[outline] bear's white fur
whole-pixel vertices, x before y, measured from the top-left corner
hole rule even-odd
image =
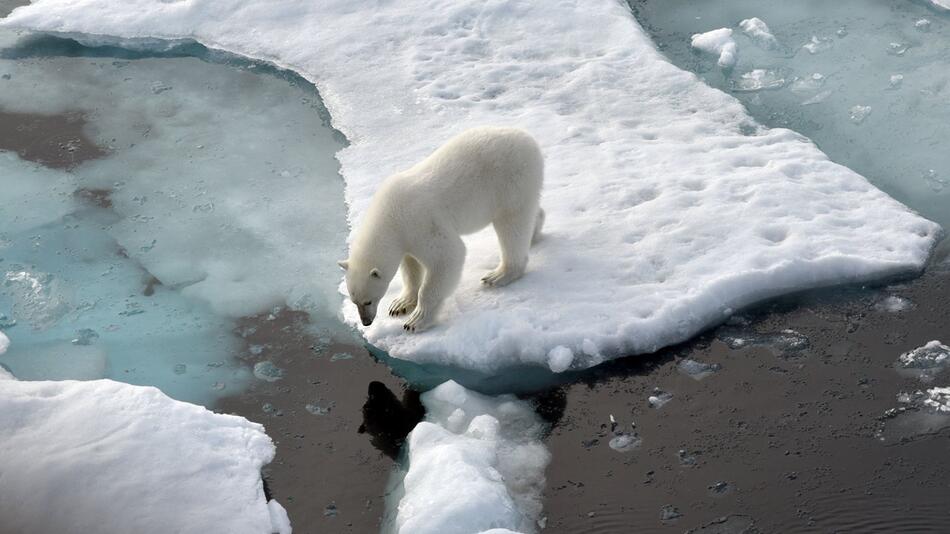
[[[514,128],[482,127],[468,130],[453,138],[420,163],[385,180],[374,196],[351,245],[349,259],[339,262],[346,271],[346,284],[351,299],[358,309],[363,325],[369,325],[375,317],[378,305],[398,269],[402,267],[403,291],[391,304],[389,310],[391,316],[410,314],[404,326],[407,331],[421,331],[433,323],[445,298],[455,289],[460,279],[466,251],[461,237],[493,224],[501,249],[501,260],[498,266],[483,277],[482,282],[488,286],[504,286],[521,277],[525,271],[530,244],[539,237],[544,218],[539,202],[543,178],[543,161],[539,146],[528,133]]]

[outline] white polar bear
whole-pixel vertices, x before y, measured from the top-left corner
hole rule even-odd
[[[357,306],[362,324],[369,326],[375,318],[379,303],[400,266],[403,280],[402,294],[391,303],[389,310],[392,317],[410,313],[403,329],[414,332],[424,330],[433,323],[445,298],[454,290],[460,279],[466,250],[461,237],[493,224],[501,249],[501,260],[498,266],[483,277],[482,282],[488,286],[504,286],[521,277],[527,265],[529,247],[539,237],[544,218],[539,202],[543,178],[543,159],[538,145],[528,133],[514,128],[481,127],[468,130],[453,138],[420,163],[386,179],[374,196],[351,245],[348,259],[338,263],[346,272],[346,284],[351,300]]]

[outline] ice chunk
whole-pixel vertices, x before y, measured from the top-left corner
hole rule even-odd
[[[765,22],[758,18],[755,17],[743,20],[739,24],[743,32],[747,36],[760,47],[767,50],[773,50],[778,48],[778,42]]]
[[[573,351],[564,346],[557,346],[548,352],[548,365],[551,370],[556,373],[562,372],[568,369],[573,361]]]
[[[699,34],[694,34],[691,38],[691,46],[701,51],[718,56],[717,64],[723,68],[730,68],[734,66],[737,60],[737,45],[732,36],[732,29],[726,28],[719,29]]]
[[[937,340],[933,340],[922,346],[900,355],[898,363],[901,368],[908,369],[933,369],[944,368],[950,365],[950,348]]]
[[[793,92],[804,93],[817,91],[823,87],[826,80],[825,76],[820,73],[814,73],[809,76],[802,78],[795,78],[789,87]]]
[[[929,0],[930,4],[935,7],[942,10],[950,10],[950,0]]]
[[[895,74],[890,76],[889,81],[889,89],[898,89],[902,84],[905,77],[901,74]]]
[[[627,433],[623,432],[616,435],[608,441],[608,446],[615,451],[623,453],[629,452],[639,447],[643,440],[635,433]]]
[[[4,483],[0,485],[0,512],[4,529],[13,532],[95,532],[104,534],[184,532],[291,533],[289,522],[279,505],[266,502],[259,470],[274,457],[274,446],[260,425],[236,416],[215,414],[199,406],[172,400],[156,389],[103,380],[87,382],[7,381],[0,388],[0,468]]]
[[[931,27],[931,20],[924,18],[922,18],[915,21],[915,27],[918,31],[925,32],[929,32]]]
[[[574,351],[574,369],[600,361],[583,353],[583,340],[590,339],[605,358],[648,352],[685,339],[722,319],[723,309],[737,309],[786,292],[915,271],[923,266],[938,235],[937,228],[867,183],[860,175],[829,160],[811,141],[788,130],[758,128],[739,102],[667,62],[622,3],[485,3],[465,0],[438,10],[419,0],[385,3],[334,0],[319,3],[228,0],[178,2],[85,0],[81,3],[41,0],[16,9],[2,24],[96,36],[191,38],[244,56],[263,58],[299,72],[319,87],[335,124],[352,142],[338,153],[351,225],[355,228],[383,177],[414,165],[452,135],[477,124],[518,125],[536,136],[546,155],[544,203],[548,236],[533,249],[526,277],[500,291],[484,291],[477,282],[497,259],[498,242],[490,229],[465,238],[467,257],[458,289],[446,303],[435,328],[422,334],[406,335],[401,321],[382,316],[362,331],[370,343],[396,357],[494,372],[505,366],[531,364],[547,367],[549,351],[561,345]],[[297,267],[284,270],[269,251],[247,246],[202,270],[209,277],[193,295],[235,296],[234,308],[311,286],[314,266],[335,267],[319,257],[280,256]],[[302,199],[299,210],[278,209],[275,216],[313,212],[313,197],[296,185],[286,195]],[[297,227],[292,222],[263,226],[264,244]],[[360,324],[353,306],[337,295],[348,324]],[[268,274],[267,292],[255,289],[261,272]],[[397,296],[402,286],[397,278],[385,300]],[[320,233],[301,231],[301,244]],[[180,87],[173,90],[146,100],[170,98]],[[181,273],[196,274],[184,260]],[[721,217],[742,210],[744,218]],[[363,10],[373,17],[354,17]]]
[[[37,272],[26,270],[12,270],[5,273],[3,286],[0,291],[11,296],[13,303],[13,316],[28,320],[34,329],[40,330],[49,328],[69,312],[70,308],[59,281],[49,273]]]
[[[817,104],[822,102],[828,98],[832,94],[832,90],[826,90],[818,93],[814,96],[804,101],[802,101],[801,105],[805,106]]]
[[[869,106],[856,105],[850,108],[849,113],[850,120],[855,124],[862,124],[871,113],[872,108]]]
[[[898,56],[903,56],[906,52],[909,47],[908,43],[896,42],[892,42],[888,44],[887,52],[888,54]]]
[[[914,304],[908,299],[895,295],[891,295],[884,298],[874,305],[876,310],[893,313],[905,311],[913,308]]]
[[[654,388],[653,392],[648,398],[648,402],[651,407],[656,408],[660,408],[673,399],[673,395],[658,388]]]
[[[509,395],[491,398],[466,390],[451,380],[422,395],[422,401],[427,409],[426,420],[418,424],[408,438],[409,468],[403,479],[404,494],[398,504],[393,531],[402,534],[446,534],[479,532],[495,528],[500,528],[533,533],[541,511],[541,494],[544,484],[544,470],[551,457],[540,440],[544,426],[528,404]]]
[[[257,362],[254,366],[253,373],[256,378],[269,382],[274,382],[283,378],[284,374],[284,370],[276,366],[273,362],[265,360],[266,361]]]
[[[834,41],[830,38],[822,38],[813,35],[807,43],[801,47],[813,55],[826,51],[833,47]],[[842,36],[839,32],[839,36]]]
[[[701,380],[721,370],[722,366],[717,363],[710,364],[691,359],[684,358],[676,365],[680,372],[696,380]]]
[[[929,389],[926,392],[926,397],[922,400],[923,405],[938,413],[946,414],[950,413],[950,387],[938,387]]]
[[[7,350],[10,344],[10,340],[5,334],[4,332],[0,331],[0,355],[4,354]]]
[[[762,69],[755,69],[748,72],[742,73],[739,78],[731,81],[731,89],[736,92],[752,92],[771,89],[777,89],[786,85],[786,74],[782,70]]]

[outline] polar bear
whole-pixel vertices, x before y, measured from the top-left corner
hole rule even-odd
[[[519,129],[499,127],[481,127],[468,130],[451,139],[425,159],[411,168],[387,178],[375,194],[351,244],[348,259],[338,262],[344,270],[349,296],[358,309],[362,324],[367,327],[375,318],[378,306],[397,270],[402,267],[403,291],[389,306],[390,316],[410,314],[403,328],[410,332],[422,331],[433,324],[443,302],[456,287],[460,279],[466,250],[461,237],[493,225],[501,247],[500,264],[481,279],[486,286],[504,286],[520,278],[527,267],[529,246],[539,238],[544,219],[539,203],[543,177],[543,160],[539,146],[529,134]]]

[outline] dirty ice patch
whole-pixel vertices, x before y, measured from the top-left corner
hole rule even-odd
[[[939,226],[919,217],[850,170],[832,162],[807,139],[791,131],[758,127],[736,100],[666,62],[623,4],[611,1],[544,3],[413,1],[396,2],[195,0],[187,2],[80,0],[41,0],[15,10],[3,24],[57,32],[125,38],[192,38],[210,46],[291,67],[317,85],[337,127],[352,143],[338,152],[351,224],[358,225],[374,191],[387,175],[413,165],[454,134],[477,124],[519,125],[537,137],[546,156],[546,173],[542,204],[548,213],[544,239],[534,248],[526,277],[500,290],[483,290],[478,279],[497,262],[498,246],[490,229],[467,238],[468,258],[458,291],[448,300],[437,327],[422,334],[406,335],[399,321],[383,317],[363,332],[371,343],[397,357],[488,370],[525,362],[548,366],[550,350],[561,345],[572,352],[571,368],[587,367],[610,357],[651,351],[684,340],[746,305],[791,291],[921,270],[939,233]],[[355,309],[344,303],[344,318],[358,326]],[[560,350],[552,362],[560,369],[566,359]],[[390,289],[389,299],[400,291],[398,280]]]
[[[0,384],[0,514],[5,532],[94,532],[106,534],[179,532],[184,533],[228,532],[253,534],[291,533],[284,508],[264,496],[260,469],[274,458],[275,447],[260,425],[236,416],[216,414],[196,405],[175,401],[152,387],[134,386],[108,380],[88,381],[19,381],[7,376]]]
[[[733,30],[725,27],[700,34],[694,34],[691,39],[691,46],[698,50],[718,56],[718,65],[723,68],[730,68],[734,66],[737,60],[737,44],[732,36]]]
[[[391,532],[402,534],[471,534],[498,529],[527,533],[537,531],[537,523],[542,509],[541,496],[545,481],[544,472],[551,456],[540,441],[544,425],[528,404],[510,395],[488,397],[468,390],[450,380],[421,396],[427,411],[426,419],[415,427],[408,439],[408,469],[402,482],[402,491]]]

